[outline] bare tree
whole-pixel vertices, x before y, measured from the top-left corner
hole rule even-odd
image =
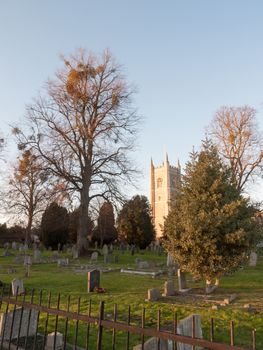
[[[216,113],[210,126],[210,130],[212,138],[218,148],[219,152],[227,162],[231,169],[232,173],[232,179],[240,191],[244,190],[246,183],[255,175],[259,175],[263,168],[263,142],[262,133],[259,132],[256,120],[256,110],[248,106],[236,107],[232,107],[222,106]]]
[[[14,167],[5,196],[5,204],[9,211],[19,217],[25,217],[26,223],[26,234],[25,241],[29,243],[32,226],[38,215],[41,212],[45,209],[49,198],[49,190],[47,182],[47,176],[46,171],[42,169],[40,159],[30,151],[28,150],[23,152],[20,159],[18,159],[18,164]]]
[[[40,155],[45,163],[46,168],[59,178],[63,180],[67,189],[79,194],[80,209],[77,244],[80,254],[87,249],[87,237],[89,218],[89,209],[93,200],[99,197],[112,202],[122,200],[126,182],[131,182],[131,176],[135,171],[129,158],[129,151],[133,150],[138,124],[140,119],[132,105],[131,98],[134,92],[127,84],[121,72],[121,68],[115,61],[110,52],[106,50],[100,58],[81,50],[67,60],[64,59],[64,68],[57,73],[55,79],[48,82],[46,95],[38,98],[28,109],[28,117],[31,127],[30,137],[26,137],[21,131],[17,129],[17,135],[23,147],[27,145]]]

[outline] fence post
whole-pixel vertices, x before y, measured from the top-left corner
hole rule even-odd
[[[99,318],[98,327],[97,344],[97,350],[102,350],[102,341],[103,329],[103,325],[102,327],[101,322],[104,318],[104,301],[101,301],[100,303]]]

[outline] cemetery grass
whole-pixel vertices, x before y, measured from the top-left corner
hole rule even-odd
[[[259,349],[263,347],[263,256],[261,255],[256,267],[245,267],[228,276],[222,278],[219,289],[212,296],[213,301],[205,300],[204,293],[199,296],[192,294],[185,296],[178,296],[162,298],[157,302],[146,302],[147,290],[151,288],[159,288],[162,293],[164,282],[168,279],[174,279],[176,290],[178,286],[176,276],[169,277],[165,276],[154,279],[150,276],[133,275],[117,272],[101,273],[101,286],[106,288],[106,293],[102,294],[92,293],[87,294],[87,273],[80,267],[90,264],[89,259],[83,258],[75,260],[71,259],[69,267],[58,267],[56,262],[50,262],[31,265],[29,277],[25,277],[25,268],[22,263],[14,263],[14,256],[3,257],[0,249],[0,280],[8,284],[15,278],[23,278],[25,286],[29,292],[34,288],[37,292],[33,302],[38,303],[37,291],[43,289],[43,304],[47,305],[48,292],[51,291],[51,307],[56,307],[58,293],[61,297],[60,307],[66,310],[67,306],[67,296],[71,296],[70,311],[77,311],[78,297],[82,298],[80,312],[88,314],[89,299],[92,305],[91,316],[98,316],[100,299],[105,301],[105,318],[112,319],[113,315],[114,304],[118,304],[118,321],[126,321],[128,308],[131,307],[131,324],[140,325],[142,308],[146,308],[146,327],[156,327],[158,309],[161,309],[161,323],[163,329],[171,329],[174,312],[179,320],[193,313],[201,314],[204,337],[209,339],[210,318],[214,318],[215,330],[215,340],[229,343],[229,326],[232,319],[235,324],[235,337],[237,345],[251,346],[251,329],[257,329],[257,345]],[[141,252],[132,256],[129,251],[119,255],[119,263],[103,264],[103,256],[99,256],[99,262],[95,265],[107,268],[135,268],[134,261],[136,257],[149,262],[153,261],[157,265],[156,270],[162,269],[162,263],[165,267],[166,257],[163,255],[159,256],[151,252]],[[231,294],[236,294],[237,298],[232,304],[212,310],[211,306]],[[84,346],[85,342],[86,326],[79,324],[79,343]],[[194,282],[189,274],[187,281],[189,287],[200,289],[204,287],[204,282]],[[105,332],[104,349],[111,349],[111,331]],[[126,334],[118,333],[116,337],[118,350],[118,343],[126,341]],[[69,340],[73,342],[75,334],[73,328],[69,328]],[[141,340],[136,336],[130,337],[134,346]],[[50,317],[49,326],[51,332],[55,321],[55,317]],[[45,315],[40,321],[40,330],[44,331]],[[91,335],[95,342],[96,328],[91,326]],[[59,328],[64,329],[64,320],[59,318]],[[43,253],[46,259],[51,256],[51,251]],[[251,309],[246,309],[242,306],[247,303],[251,304]],[[11,274],[6,273],[9,268],[14,268],[15,272]],[[62,253],[61,258],[69,257],[69,255]],[[10,250],[14,254],[19,254],[17,252]]]

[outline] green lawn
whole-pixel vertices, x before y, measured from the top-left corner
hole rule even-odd
[[[71,311],[76,310],[78,297],[81,297],[81,313],[87,313],[90,298],[92,305],[92,315],[98,315],[99,300],[105,300],[105,312],[106,318],[113,318],[114,303],[118,304],[118,320],[126,320],[128,307],[131,306],[132,314],[132,323],[139,325],[142,307],[146,308],[146,325],[156,327],[157,311],[161,309],[161,322],[163,327],[171,324],[175,312],[179,320],[193,313],[199,313],[202,317],[202,323],[205,337],[208,337],[210,320],[212,316],[215,321],[215,336],[218,341],[229,342],[229,324],[232,319],[235,323],[236,344],[241,345],[251,345],[251,329],[257,329],[257,343],[258,349],[263,349],[263,257],[260,258],[256,268],[246,267],[237,271],[233,275],[224,277],[221,282],[220,287],[212,297],[216,299],[221,299],[233,293],[237,294],[237,299],[230,305],[213,310],[211,307],[213,303],[205,301],[202,297],[197,298],[194,294],[186,297],[176,296],[168,298],[163,298],[158,302],[145,302],[147,295],[147,289],[155,287],[162,290],[164,282],[168,277],[164,276],[154,279],[150,276],[129,275],[118,272],[102,273],[101,278],[101,286],[106,288],[106,294],[87,293],[87,273],[75,273],[75,268],[59,267],[54,263],[32,264],[29,277],[25,278],[25,267],[21,264],[14,264],[14,256],[2,257],[3,250],[0,250],[0,280],[8,284],[15,278],[23,278],[25,287],[29,290],[43,290],[43,303],[46,304],[48,292],[51,291],[52,295],[51,303],[55,308],[58,293],[61,293],[61,307],[66,309],[67,296],[71,294]],[[115,268],[122,267],[135,267],[134,260],[137,256],[142,260],[152,261],[158,264],[165,264],[166,259],[165,255],[160,256],[149,252],[142,252],[133,256],[128,251],[123,255],[119,253],[119,264],[111,263],[107,265]],[[86,326],[80,324],[79,340],[82,346],[84,343]],[[201,282],[193,282],[189,274],[188,279],[188,287],[200,288],[205,285]],[[82,258],[77,260],[70,260],[72,264],[89,265],[89,259]],[[110,349],[111,333],[107,331],[106,340]],[[251,303],[252,311],[242,308],[245,303]],[[120,342],[124,340],[126,334],[118,334],[117,339]],[[9,267],[15,268],[16,272],[12,274],[6,274]],[[70,332],[70,340],[74,340],[74,331],[73,328]],[[173,279],[177,288],[177,279],[175,275],[168,279]],[[64,320],[59,320],[62,331],[64,326]],[[42,329],[45,321],[45,314],[41,320]],[[104,265],[102,256],[100,258],[100,265]],[[50,328],[55,319],[51,317]],[[63,259],[69,255],[62,254]],[[138,339],[132,338],[134,344]],[[46,257],[53,253],[47,252]],[[94,327],[93,337],[96,331]],[[122,349],[122,345],[116,348]],[[107,349],[107,344],[103,348]]]

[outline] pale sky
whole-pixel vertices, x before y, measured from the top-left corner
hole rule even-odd
[[[78,48],[83,47],[98,54],[105,48],[109,48],[123,68],[128,81],[136,85],[138,92],[134,100],[139,112],[145,119],[138,142],[138,149],[134,156],[145,175],[140,181],[140,193],[148,195],[149,185],[148,176],[151,156],[156,165],[161,164],[166,150],[173,165],[178,157],[183,165],[186,161],[193,145],[198,147],[208,125],[217,109],[223,105],[240,106],[246,104],[257,109],[259,126],[263,128],[263,0],[255,0],[92,0],[0,0],[0,42],[1,46],[0,63],[1,70],[0,93],[0,129],[5,135],[10,133],[8,124],[17,122],[22,119],[26,105],[38,94],[48,77],[52,77],[57,69],[61,67],[60,54],[70,54]],[[251,195],[263,201],[263,192],[258,186],[255,192],[251,187]],[[10,136],[8,160],[12,159],[14,147]],[[1,163],[3,171],[5,166]]]

